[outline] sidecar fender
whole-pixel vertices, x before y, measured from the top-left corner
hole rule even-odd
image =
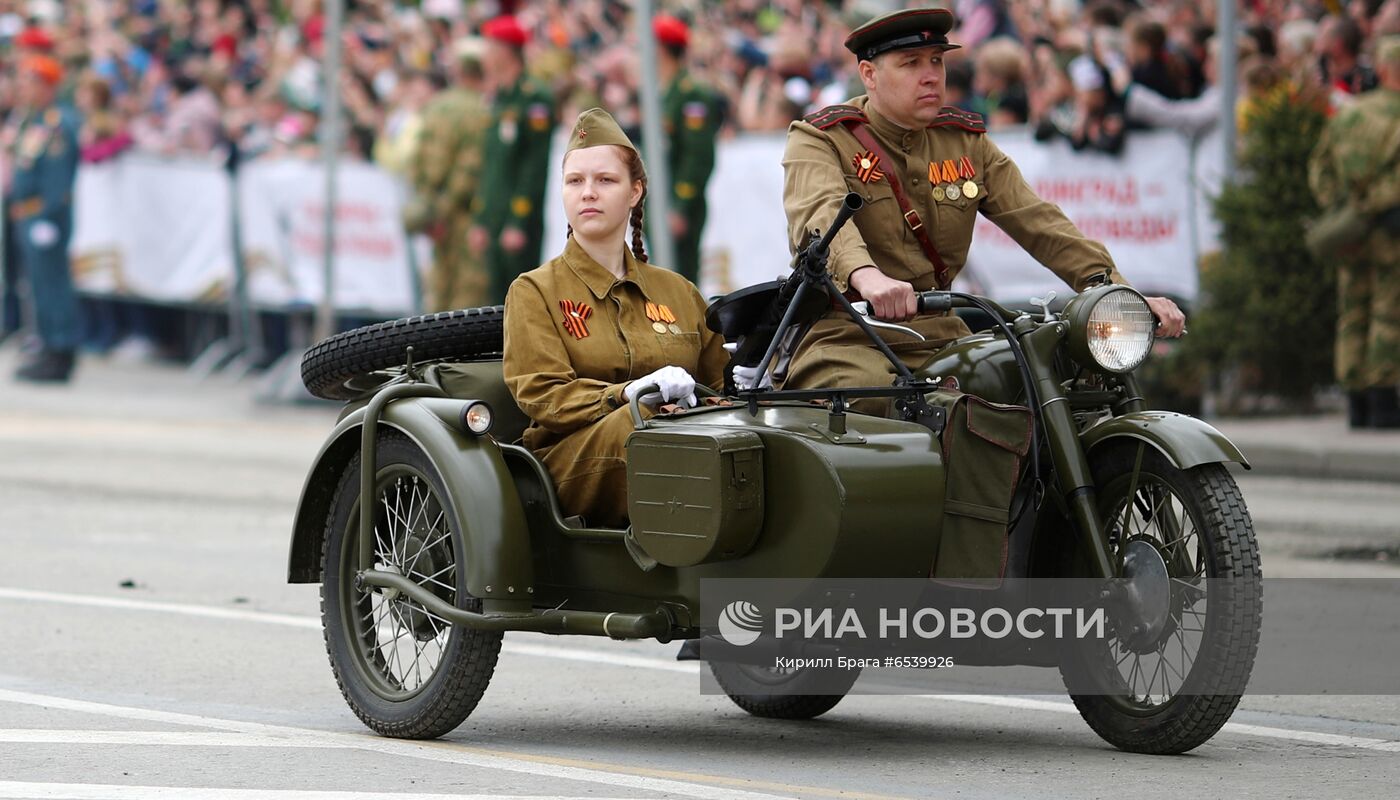
[[[1112,418],[1098,424],[1086,431],[1081,437],[1085,451],[1091,453],[1108,442],[1135,440],[1152,445],[1171,461],[1176,467],[1185,470],[1202,464],[1228,462],[1239,463],[1249,470],[1250,464],[1238,447],[1219,431],[1207,423],[1188,415],[1158,411],[1143,411]]]
[[[449,423],[455,417],[440,406],[463,402],[438,398],[405,398],[386,405],[379,425],[400,431],[414,441],[429,458],[447,491],[444,501],[464,538],[468,591],[477,598],[520,602],[527,608],[534,587],[529,532],[524,512],[509,470],[494,439],[472,436]],[[288,582],[313,583],[321,581],[320,557],[327,519],[337,485],[345,467],[358,451],[365,410],[360,408],[344,416],[318,454],[303,489],[295,520],[289,559]]]

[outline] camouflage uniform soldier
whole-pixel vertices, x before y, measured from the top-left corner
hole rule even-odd
[[[513,278],[539,265],[543,228],[543,204],[554,115],[553,99],[546,87],[525,75],[523,48],[529,36],[513,17],[505,16],[491,20],[482,28],[488,44],[484,65],[493,94],[480,188],[474,208],[478,224],[472,233],[473,243],[485,251],[491,279],[491,303],[501,303]]]
[[[409,164],[409,176],[414,195],[405,213],[405,224],[409,231],[425,233],[433,240],[434,261],[424,288],[424,309],[427,313],[489,304],[490,279],[484,263],[484,253],[470,249],[467,238],[473,221],[471,210],[482,165],[487,111],[480,87],[483,44],[479,39],[464,39],[456,45],[455,85],[436,96],[423,111],[423,126]]]
[[[65,382],[70,378],[81,333],[78,302],[67,249],[73,226],[72,194],[77,173],[79,117],[71,107],[57,102],[56,95],[63,71],[59,62],[47,55],[28,55],[20,63],[18,89],[20,118],[12,150],[6,154],[10,174],[6,183],[6,208],[15,240],[13,249],[28,280],[33,316],[42,348],[19,367],[14,376],[21,380],[41,382]]]
[[[797,247],[810,229],[829,225],[848,190],[863,194],[868,205],[834,238],[828,266],[839,289],[868,301],[877,318],[904,322],[927,339],[923,343],[890,333],[890,347],[911,369],[920,366],[951,340],[970,332],[958,317],[942,314],[917,316],[916,292],[948,287],[966,261],[977,213],[983,214],[1077,291],[1099,275],[1126,284],[1103,245],[1084,237],[1058,207],[1037,197],[1012,161],[987,138],[980,116],[942,105],[944,86],[943,51],[959,47],[946,41],[954,17],[944,9],[895,11],[855,29],[844,44],[855,54],[867,95],[817,112],[790,127],[783,161],[785,173],[784,203],[792,246]],[[789,388],[891,385],[894,371],[845,312],[833,312],[813,326],[796,351],[786,382]],[[1160,321],[1159,336],[1180,336],[1186,318],[1170,299],[1146,298]],[[887,414],[890,401],[875,399],[851,403],[861,413]]]
[[[1388,36],[1377,47],[1377,67],[1381,77],[1381,87],[1360,96],[1331,120],[1311,158],[1310,184],[1321,204],[1348,204],[1365,223],[1355,243],[1332,254],[1338,273],[1339,315],[1335,354],[1336,377],[1349,392],[1349,423],[1351,427],[1400,428],[1400,405],[1396,384],[1400,382],[1400,258],[1400,36]]]
[[[684,66],[690,31],[680,19],[666,15],[658,15],[654,21],[654,32],[660,45],[659,74],[666,86],[662,100],[664,123],[668,140],[668,169],[672,187],[670,228],[674,241],[677,271],[693,283],[698,283],[701,263],[700,243],[707,212],[705,189],[714,167],[716,139],[722,119],[721,104],[716,94],[690,77]]]

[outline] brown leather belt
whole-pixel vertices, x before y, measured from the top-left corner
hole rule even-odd
[[[848,129],[861,144],[889,167],[884,175],[902,212],[903,218],[926,257],[934,267],[936,284],[939,289],[947,290],[951,285],[952,279],[949,269],[929,237],[923,222],[918,213],[913,207],[898,178],[896,163],[886,152],[866,126],[859,124],[848,124]]]

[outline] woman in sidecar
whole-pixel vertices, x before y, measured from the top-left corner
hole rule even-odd
[[[694,407],[696,384],[720,389],[727,360],[722,338],[705,326],[705,303],[696,287],[679,274],[648,264],[641,237],[647,178],[640,154],[607,111],[595,108],[579,115],[563,159],[562,197],[570,231],[564,253],[513,281],[506,302],[503,360],[504,378],[517,405],[532,418],[522,442],[547,466],[564,512],[604,527],[625,527],[627,505],[625,444],[634,427],[627,405],[639,389],[655,383],[660,389],[640,397],[648,412],[664,402]],[[633,233],[630,251],[624,244],[629,222]]]

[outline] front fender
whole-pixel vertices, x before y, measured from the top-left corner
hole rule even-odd
[[[528,525],[511,474],[494,439],[466,434],[445,421],[453,417],[436,406],[461,402],[439,398],[404,398],[386,405],[379,424],[401,431],[423,450],[440,476],[448,495],[443,499],[465,540],[467,589],[474,597],[504,601],[519,601],[527,610],[534,586]],[[296,516],[289,559],[288,582],[313,584],[321,579],[319,557],[332,499],[345,467],[358,451],[365,411],[362,407],[343,417],[318,455],[306,482]]]
[[[1250,465],[1238,447],[1219,431],[1209,424],[1191,416],[1171,412],[1155,411],[1142,411],[1111,418],[1094,426],[1080,436],[1087,454],[1109,441],[1134,440],[1152,445],[1177,467],[1184,470],[1203,464],[1226,462],[1238,463],[1249,469]]]

